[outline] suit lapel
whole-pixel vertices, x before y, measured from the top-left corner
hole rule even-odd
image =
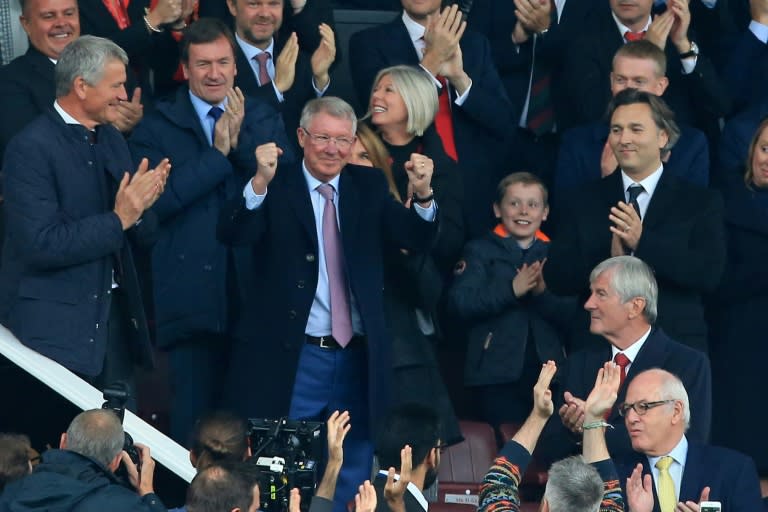
[[[315,223],[314,213],[307,184],[302,171],[301,164],[297,166],[293,166],[288,169],[284,169],[286,184],[289,189],[288,198],[288,202],[306,233],[317,249],[319,245]]]
[[[402,56],[409,55],[405,62],[392,62],[392,65],[396,64],[419,65],[421,59],[414,46],[407,29],[401,17],[397,17],[392,23],[393,27],[392,35],[392,39],[386,46],[392,49],[388,54],[393,56],[398,55]],[[403,51],[398,51],[398,48],[402,48]],[[409,51],[405,51],[406,47]]]
[[[248,60],[239,45],[240,44],[236,44],[235,47],[236,67],[238,71],[235,80],[237,85],[244,91],[252,91],[258,89],[259,85],[253,70]],[[277,49],[275,44],[275,53],[278,53]]]
[[[677,188],[675,184],[670,181],[671,177],[666,172],[662,172],[662,175],[652,196],[645,216],[643,219],[643,227],[651,227],[661,222],[665,221],[670,211],[674,211],[676,200]]]
[[[199,143],[202,147],[209,146],[210,142],[207,138],[202,128],[200,120],[193,106],[189,96],[189,88],[183,87],[177,91],[175,101],[170,104],[163,104],[157,108],[171,122],[182,128],[193,131]]]
[[[683,500],[691,500],[698,501],[702,488],[698,488],[701,484],[698,472],[699,468],[708,467],[703,465],[707,461],[701,460],[703,459],[701,451],[697,446],[689,442],[688,450],[680,488],[680,496],[678,496],[678,501]]]
[[[353,250],[351,246],[360,220],[360,197],[358,189],[354,186],[352,177],[342,170],[339,183],[339,208],[340,230],[345,255],[351,255]],[[349,257],[345,260],[349,263]]]

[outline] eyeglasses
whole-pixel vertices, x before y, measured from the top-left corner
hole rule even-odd
[[[333,141],[338,149],[344,151],[350,149],[354,143],[355,139],[354,137],[350,138],[344,137],[333,137],[323,134],[313,134],[304,128],[301,129],[307,134],[314,145],[318,147],[325,147]]]
[[[645,415],[650,409],[669,403],[677,401],[676,399],[668,399],[649,402],[641,401],[633,403],[624,403],[619,406],[618,411],[622,417],[627,415],[630,409],[632,409],[640,416]]]

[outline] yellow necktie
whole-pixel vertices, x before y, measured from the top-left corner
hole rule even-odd
[[[661,512],[674,512],[677,501],[674,482],[670,474],[669,469],[674,459],[670,456],[664,456],[659,459],[655,465],[659,472],[657,491],[659,502]]]

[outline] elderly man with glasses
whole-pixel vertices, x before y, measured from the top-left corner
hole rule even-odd
[[[658,287],[651,268],[641,260],[633,256],[618,256],[603,261],[592,270],[590,277],[590,296],[584,306],[590,316],[590,332],[603,337],[609,343],[575,352],[569,358],[559,379],[564,392],[558,404],[560,421],[551,420],[545,431],[541,456],[548,460],[557,460],[577,450],[583,432],[584,412],[584,400],[590,391],[595,373],[607,361],[612,360],[623,369],[617,404],[625,403],[627,385],[639,373],[652,368],[661,368],[677,374],[691,393],[692,400],[689,439],[706,442],[709,435],[711,415],[711,373],[708,359],[705,354],[672,340],[659,328],[654,326],[657,314]],[[615,427],[605,434],[611,455],[619,458],[633,453],[627,430],[621,419],[619,408],[615,405],[606,416],[606,421]],[[636,405],[639,412],[654,404]]]
[[[619,462],[619,474],[630,479],[627,490],[630,510],[634,512],[698,512],[701,501],[720,501],[725,512],[763,511],[760,494],[760,487],[754,462],[748,457],[732,450],[702,444],[689,440],[687,434],[691,413],[688,394],[682,381],[670,372],[659,369],[652,369],[636,374],[627,388],[625,401],[619,405],[618,410],[623,417],[634,453]]]

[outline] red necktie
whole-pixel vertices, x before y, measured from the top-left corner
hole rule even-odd
[[[446,154],[455,161],[458,161],[454,135],[454,131],[451,113],[450,97],[448,89],[448,83],[445,77],[438,75],[437,79],[442,84],[442,88],[439,94],[439,108],[434,121],[436,130],[442,141]]]
[[[624,35],[624,37],[627,42],[631,42],[638,41],[644,39],[645,35],[646,35],[646,31],[637,32],[627,31]]]
[[[614,358],[614,363],[618,365],[621,369],[620,380],[620,385],[619,389],[622,389],[624,382],[626,378],[626,368],[631,362],[627,356],[624,353],[618,352]]]

